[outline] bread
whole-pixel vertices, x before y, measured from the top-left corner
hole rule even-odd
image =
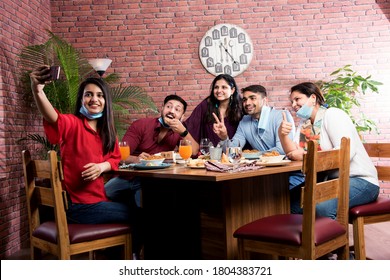
[[[278,156],[281,154],[277,151],[271,151],[267,152],[263,153],[263,155],[261,156],[268,157],[274,156]]]

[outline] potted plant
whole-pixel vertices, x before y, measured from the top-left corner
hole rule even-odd
[[[19,56],[21,83],[25,93],[25,99],[30,103],[34,103],[31,91],[29,73],[38,66],[45,64],[48,65],[59,65],[61,68],[61,78],[45,86],[45,92],[52,105],[62,113],[73,113],[77,97],[77,93],[80,82],[89,76],[97,75],[87,59],[83,58],[77,50],[73,46],[52,33],[48,30],[50,37],[46,43],[39,45],[28,46],[24,48]],[[128,119],[131,109],[136,110],[151,110],[157,113],[157,109],[153,101],[142,88],[134,86],[122,87],[119,86],[115,87],[110,87],[112,98],[116,127],[118,132],[118,138],[121,139],[129,124]],[[51,149],[59,150],[56,146],[49,143],[46,138],[38,134],[30,134],[18,140],[18,142],[29,140],[33,141],[42,145],[42,150],[45,152]],[[103,78],[109,85],[114,83],[119,80],[119,75],[112,73]]]
[[[351,69],[351,65],[345,65],[345,66],[336,70],[330,74],[331,78],[329,81],[317,81],[316,83],[321,89],[324,94],[325,100],[329,107],[336,107],[344,111],[349,115],[359,134],[362,132],[370,132],[373,130],[379,133],[376,125],[374,121],[366,117],[359,109],[360,105],[359,98],[368,91],[375,93],[379,93],[378,86],[383,84],[382,83],[371,79],[371,75],[364,77]]]

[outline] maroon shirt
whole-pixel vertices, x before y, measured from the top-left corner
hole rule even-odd
[[[167,151],[171,151],[175,149],[179,142],[181,138],[179,134],[175,133],[171,130],[169,130],[162,140],[157,144],[158,134],[159,134],[161,125],[157,118],[143,118],[138,120],[134,121],[128,129],[123,137],[123,141],[127,141],[129,143],[131,154],[137,156],[143,152],[151,154]]]
[[[206,118],[207,106],[207,101],[206,99],[199,103],[192,113],[189,118],[185,121],[185,125],[187,129],[194,139],[199,143],[202,138],[206,138],[210,139],[214,146],[215,146],[221,141],[217,134],[214,133],[213,128],[213,122],[207,122]],[[224,123],[226,127],[228,134],[229,138],[232,139],[238,127],[238,123],[235,125],[231,124],[227,117],[224,118]]]

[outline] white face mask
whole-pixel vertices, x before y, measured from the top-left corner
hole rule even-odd
[[[314,108],[314,106],[312,106],[306,105],[311,102],[310,98],[296,113],[298,117],[304,120],[306,120],[310,118]]]

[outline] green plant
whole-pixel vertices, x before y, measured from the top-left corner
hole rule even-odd
[[[330,81],[319,81],[315,83],[321,88],[327,104],[331,107],[336,107],[346,112],[350,117],[356,128],[359,133],[364,132],[370,132],[374,129],[378,134],[379,132],[374,121],[366,117],[359,109],[361,105],[359,101],[362,95],[365,95],[368,90],[374,93],[378,93],[379,91],[377,86],[382,85],[382,83],[371,79],[371,75],[364,77],[351,69],[351,65],[345,65],[345,66],[336,70],[330,74],[331,78]]]
[[[62,113],[73,113],[77,97],[77,93],[80,82],[89,76],[97,75],[86,59],[69,43],[48,31],[49,35],[48,41],[43,44],[28,46],[23,49],[19,57],[21,84],[23,90],[26,94],[24,96],[27,102],[34,103],[31,91],[29,73],[38,66],[45,64],[48,65],[61,65],[61,78],[45,86],[45,92],[52,105]],[[125,87],[115,86],[117,87],[110,86],[119,80],[119,76],[114,73],[106,76],[104,80],[109,84],[112,97],[116,128],[118,133],[118,138],[121,139],[128,125],[129,110],[150,110],[157,113],[157,109],[153,101],[141,87],[131,86]],[[42,150],[45,151],[58,147],[52,145],[43,137],[38,134],[30,134],[18,140],[18,142],[29,140],[42,145]]]

